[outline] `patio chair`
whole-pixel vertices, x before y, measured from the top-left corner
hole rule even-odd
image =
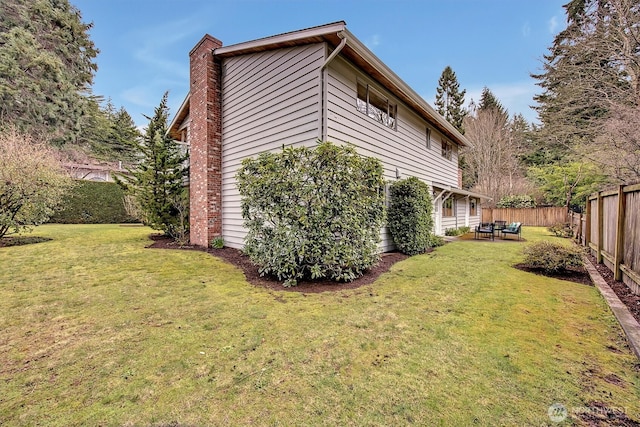
[[[515,222],[517,223],[512,223],[503,229],[502,230],[502,238],[504,239],[506,235],[516,235],[518,236],[518,240],[521,240],[521,225],[523,225],[519,222]]]
[[[482,236],[492,237],[491,238],[491,240],[494,240],[494,224],[492,223],[481,223],[480,225],[476,226],[475,230],[475,234],[474,238],[477,239]]]

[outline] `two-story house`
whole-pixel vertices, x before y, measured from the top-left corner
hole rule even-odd
[[[470,144],[462,135],[352,34],[347,30],[345,22],[338,22],[227,46],[207,34],[190,52],[190,91],[170,125],[170,135],[190,145],[190,236],[192,244],[208,246],[214,237],[222,236],[227,246],[241,249],[246,232],[241,215],[241,200],[235,177],[243,159],[267,151],[281,150],[283,146],[313,146],[319,140],[354,144],[361,155],[376,157],[382,161],[388,182],[414,175],[429,184],[433,190],[436,234],[443,234],[446,228],[476,225],[480,219],[480,195],[460,189],[458,162],[459,149]],[[393,242],[386,229],[381,230],[382,250],[392,250]]]

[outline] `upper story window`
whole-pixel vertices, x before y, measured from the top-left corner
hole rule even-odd
[[[369,85],[357,82],[357,99],[356,106],[359,111],[388,127],[395,130],[397,129],[397,105],[392,103],[378,91]]]
[[[451,160],[452,158],[452,152],[453,148],[451,143],[447,141],[443,140],[442,143],[442,157],[447,158],[445,159]]]
[[[426,128],[426,148],[429,149],[431,148],[431,130],[430,128]]]

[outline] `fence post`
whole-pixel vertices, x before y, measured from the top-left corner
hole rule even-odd
[[[603,239],[604,218],[603,211],[604,203],[604,199],[602,196],[602,191],[599,191],[597,197],[597,205],[598,219],[597,228],[598,234],[596,255],[596,259],[598,264],[603,263],[602,249],[604,244]]]
[[[623,185],[619,185],[618,194],[618,209],[617,216],[616,239],[614,258],[614,279],[618,281],[622,280],[622,272],[620,266],[622,264],[624,251],[624,228],[626,204],[626,199]]]
[[[585,245],[589,250],[589,246],[591,242],[591,227],[592,215],[591,202],[590,197],[587,197],[586,211],[585,228]],[[589,252],[590,254],[590,249]]]

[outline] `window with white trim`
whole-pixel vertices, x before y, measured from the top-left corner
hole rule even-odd
[[[452,153],[453,149],[451,143],[443,139],[442,144],[442,157],[446,158],[447,160],[451,160],[452,158]]]
[[[426,148],[429,149],[431,148],[431,129],[427,127],[426,130]]]
[[[455,213],[455,200],[453,197],[449,197],[443,201],[442,204],[443,211],[442,212],[442,216],[445,217],[451,217],[455,216],[454,211]]]
[[[369,84],[357,82],[357,97],[356,104],[357,110],[365,114],[371,118],[392,129],[397,130],[397,105],[390,102],[388,98],[383,95]]]

